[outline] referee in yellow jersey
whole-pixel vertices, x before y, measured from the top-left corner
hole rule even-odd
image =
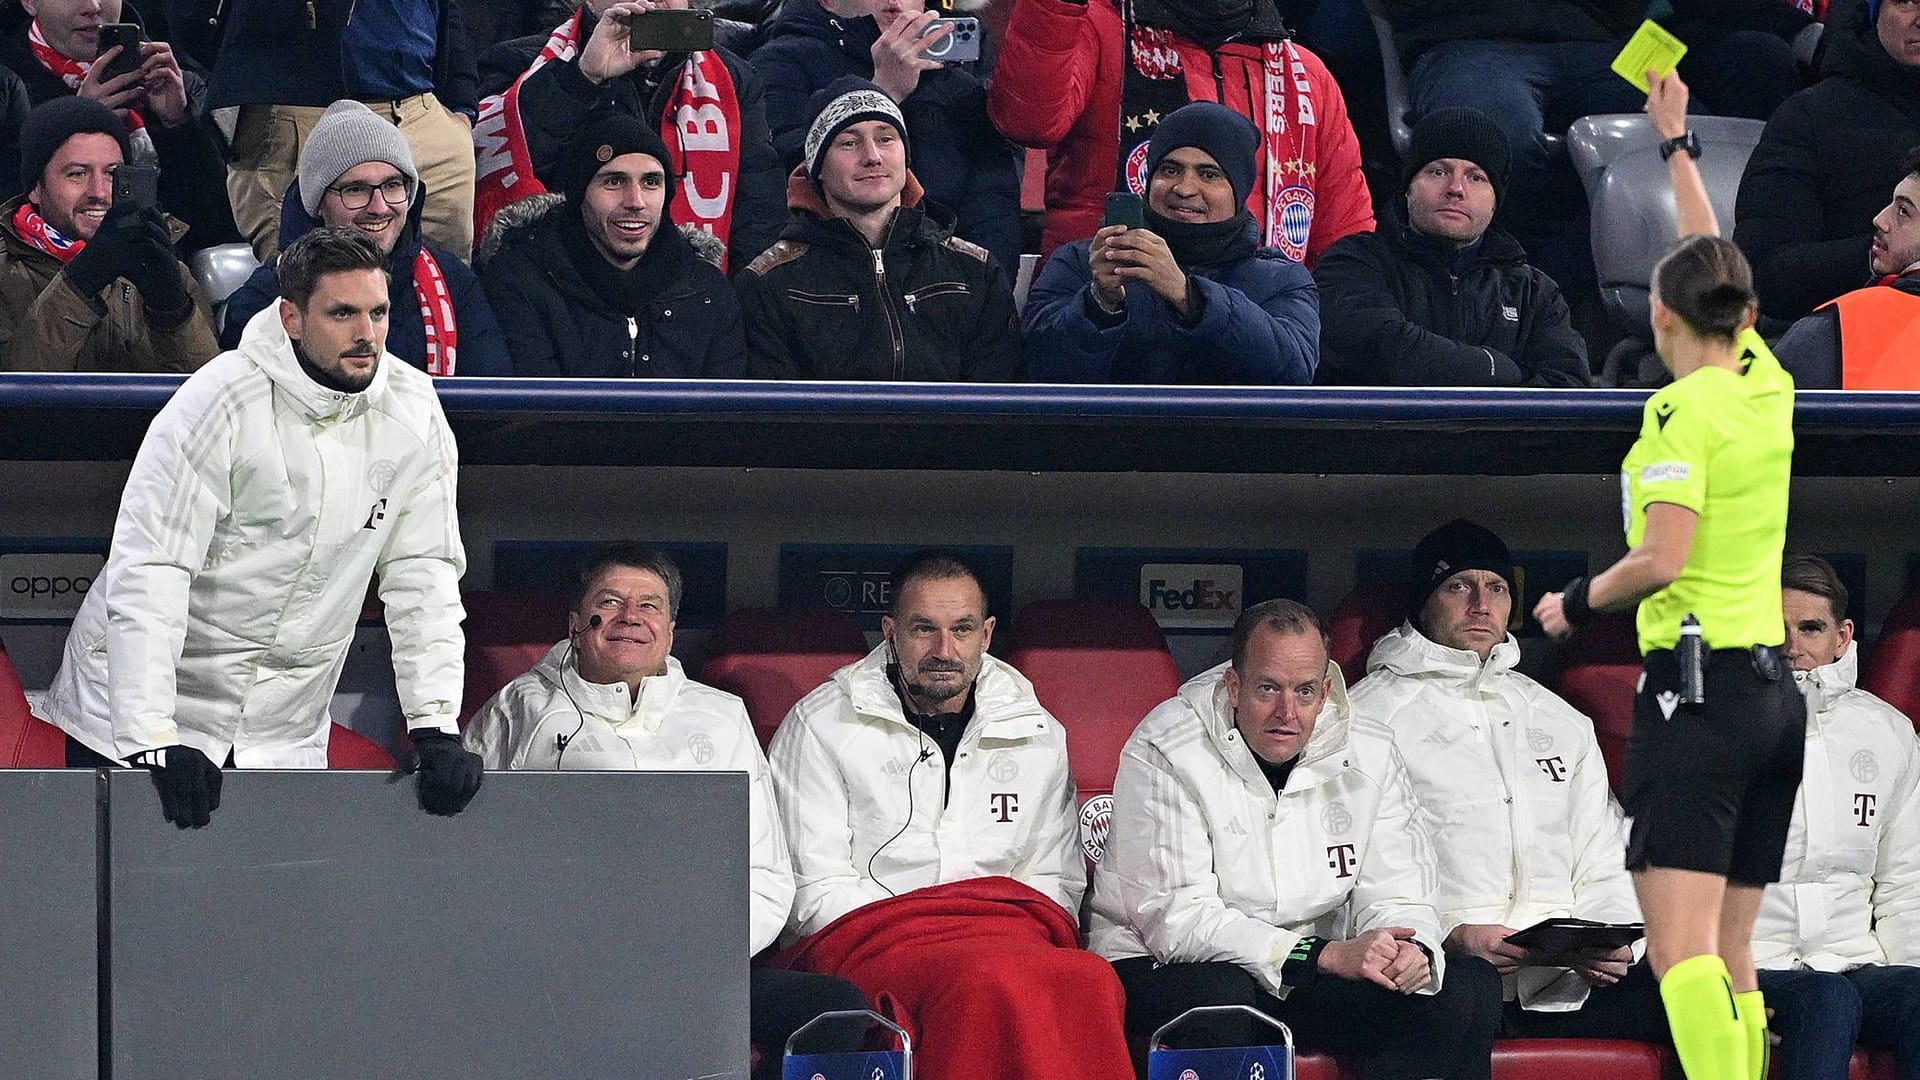
[[[1655,267],[1650,316],[1657,350],[1675,380],[1647,400],[1639,438],[1621,467],[1628,553],[1609,569],[1542,598],[1534,613],[1549,634],[1562,638],[1597,612],[1637,606],[1637,631],[1644,662],[1627,756],[1623,803],[1633,819],[1627,858],[1647,926],[1648,950],[1682,1066],[1690,1080],[1760,1080],[1766,1073],[1766,1017],[1751,955],[1751,935],[1765,884],[1777,881],[1801,772],[1806,711],[1784,656],[1779,585],[1791,473],[1793,384],[1752,328],[1757,307],[1749,265],[1736,247],[1721,237],[1694,162],[1700,146],[1685,126],[1686,88],[1676,75],[1654,81],[1646,110],[1664,142],[1684,238]]]

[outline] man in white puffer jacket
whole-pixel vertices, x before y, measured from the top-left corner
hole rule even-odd
[[[1129,1031],[1146,1034],[1192,1006],[1250,1004],[1285,1022],[1302,1048],[1362,1054],[1370,1080],[1488,1078],[1492,1040],[1499,1023],[1499,981],[1480,958],[1443,958],[1441,925],[1428,900],[1434,889],[1434,863],[1400,755],[1384,727],[1352,716],[1318,617],[1297,602],[1276,599],[1249,607],[1235,624],[1233,661],[1196,677],[1141,722],[1122,750],[1107,850],[1096,871],[1089,946],[1112,961],[1126,990]],[[1246,1042],[1253,1028],[1244,1020],[1208,1021],[1186,1026],[1188,1045]]]
[[[668,554],[638,544],[622,543],[601,548],[582,566],[568,640],[557,643],[533,669],[508,683],[472,718],[465,742],[493,769],[734,771],[747,774],[751,902],[746,954],[757,953],[774,943],[791,910],[794,880],[768,770],[743,702],[736,696],[689,679],[671,651],[682,591],[682,574]],[[822,1012],[866,1008],[866,997],[843,979],[755,966],[750,972],[751,1040],[762,1048],[762,1076],[777,1076],[782,1045],[797,1027]],[[810,1043],[805,1049],[816,1053],[855,1049],[860,1038],[843,1032],[832,1045]]]
[[[128,763],[154,769],[167,818],[182,827],[205,825],[219,804],[220,762],[244,768],[325,768],[332,698],[371,577],[377,573],[391,638],[396,690],[414,750],[421,805],[433,813],[458,813],[480,785],[480,762],[460,747],[456,722],[463,685],[463,610],[457,588],[466,563],[456,518],[456,446],[428,376],[385,352],[388,293],[384,257],[355,230],[317,229],[280,257],[282,300],[250,321],[237,351],[221,354],[189,378],[160,411],[142,442],[123,493],[109,557],[76,618],[45,706],[46,717],[69,735],[68,764],[102,768]]]
[[[1355,714],[1386,725],[1406,762],[1416,797],[1431,822],[1439,873],[1434,899],[1451,953],[1480,956],[1504,976],[1505,1034],[1535,1037],[1625,1038],[1670,1043],[1659,986],[1628,948],[1564,958],[1533,957],[1504,938],[1543,919],[1573,917],[1612,923],[1637,923],[1641,918],[1625,863],[1622,813],[1613,799],[1590,719],[1516,668],[1520,649],[1507,628],[1515,604],[1513,559],[1501,538],[1478,524],[1456,519],[1422,537],[1411,558],[1408,621],[1373,645],[1366,676],[1351,693]]]
[[[1900,1080],[1920,1078],[1920,966],[1920,898],[1920,753],[1910,720],[1885,702],[1856,686],[1857,660],[1846,590],[1830,564],[1814,556],[1790,555],[1783,562],[1783,607],[1788,655],[1807,701],[1808,717],[1802,786],[1795,806],[1780,881],[1765,888],[1752,946],[1762,990],[1774,1014],[1771,1027],[1781,1038],[1779,1075],[1785,1080],[1846,1076],[1854,1042],[1894,1050]]]

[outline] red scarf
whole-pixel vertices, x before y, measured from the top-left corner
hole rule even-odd
[[[506,205],[546,190],[535,175],[518,104],[519,91],[526,78],[550,62],[571,60],[579,51],[581,25],[585,10],[584,6],[553,31],[530,67],[504,92],[487,97],[479,103],[478,117],[472,131],[476,152],[475,211],[475,238],[484,237],[492,217]]]
[[[24,242],[66,264],[84,249],[86,241],[67,238],[44,220],[30,203],[22,202],[13,214],[12,221],[13,228]]]
[[[413,277],[416,295],[421,308],[426,351],[426,369],[431,376],[450,376],[455,374],[457,347],[457,326],[454,308],[444,274],[435,259],[423,244],[415,258]]]
[[[675,224],[695,226],[716,236],[724,249],[730,238],[731,213],[739,187],[741,112],[732,76],[717,51],[693,52],[682,66],[678,83],[666,102],[659,128],[679,180],[670,213]],[[721,269],[727,269],[724,254]]]
[[[80,61],[69,58],[52,48],[47,42],[41,25],[37,18],[30,23],[28,38],[31,51],[37,60],[52,73],[61,79],[68,88],[76,92],[94,65],[94,61]],[[145,127],[144,119],[137,109],[124,109],[121,113],[129,131],[139,131]]]

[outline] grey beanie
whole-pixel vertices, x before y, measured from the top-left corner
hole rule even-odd
[[[333,102],[314,126],[300,154],[298,168],[301,202],[308,213],[317,216],[325,191],[350,169],[372,160],[391,164],[417,185],[419,179],[411,149],[395,124],[378,116],[359,101],[344,99]]]

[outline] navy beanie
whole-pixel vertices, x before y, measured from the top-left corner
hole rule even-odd
[[[1877,25],[1877,20],[1882,4],[1882,0],[1867,0],[1867,8],[1870,25]]]
[[[1416,621],[1433,591],[1454,574],[1470,569],[1485,570],[1498,574],[1513,588],[1515,575],[1511,553],[1504,542],[1490,530],[1466,519],[1456,519],[1431,531],[1418,542],[1410,561],[1408,602],[1409,618]]]
[[[1244,207],[1252,190],[1261,137],[1251,121],[1236,111],[1213,102],[1195,102],[1184,106],[1166,115],[1150,139],[1146,164],[1148,182],[1164,157],[1175,149],[1193,147],[1207,152],[1226,176],[1234,193],[1236,207]]]
[[[562,191],[569,205],[579,206],[594,175],[609,162],[625,154],[638,153],[654,157],[665,170],[665,203],[670,205],[674,196],[676,181],[674,166],[664,142],[654,130],[630,113],[609,111],[596,116],[567,143],[553,171],[557,189]]]
[[[1402,182],[1403,192],[1426,164],[1443,158],[1464,160],[1479,166],[1486,174],[1493,188],[1497,203],[1503,199],[1510,172],[1510,150],[1504,135],[1491,118],[1477,109],[1457,106],[1435,110],[1422,118],[1412,130]]]
[[[113,110],[94,100],[73,95],[53,98],[32,109],[19,130],[20,185],[30,192],[40,181],[50,159],[69,138],[82,134],[105,134],[114,138],[120,146],[123,162],[132,162],[133,157],[125,123]]]

